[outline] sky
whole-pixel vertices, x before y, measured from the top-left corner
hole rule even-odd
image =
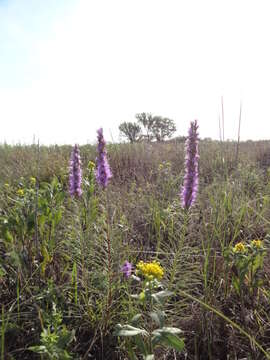
[[[107,140],[116,142],[120,140],[118,126],[122,121],[136,121],[135,113],[148,112],[173,119],[177,127],[177,135],[186,135],[191,120],[197,119],[201,137],[219,138],[219,118],[221,114],[221,97],[223,97],[224,109],[225,139],[237,139],[240,103],[242,103],[241,139],[270,139],[270,62],[269,39],[270,29],[268,0],[83,0],[0,0],[0,143],[31,143],[38,140],[43,144],[54,144],[93,143],[96,138],[96,130],[102,126]]]

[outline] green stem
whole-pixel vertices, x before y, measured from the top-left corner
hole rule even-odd
[[[153,310],[153,305],[152,290],[152,284],[150,280],[149,282],[149,286],[150,302],[150,314]],[[150,332],[150,352],[152,355],[153,351],[152,336],[152,325],[151,323]]]
[[[20,320],[20,279],[18,276],[17,286],[16,286],[17,302],[17,308],[18,320]]]
[[[185,239],[186,233],[187,232],[189,216],[187,211],[184,212],[184,217],[181,234],[179,245],[177,247],[176,251],[174,255],[174,259],[171,271],[171,275],[169,284],[168,289],[170,290],[172,289],[175,278],[178,262],[180,256],[182,251]]]
[[[107,248],[107,253],[108,259],[107,257],[108,263],[107,267],[108,283],[108,288],[107,299],[106,310],[105,329],[107,329],[109,317],[109,314],[112,301],[112,259],[111,248],[110,227],[110,217],[109,204],[109,200],[108,191],[106,191],[106,202],[107,222],[107,232],[106,236]]]

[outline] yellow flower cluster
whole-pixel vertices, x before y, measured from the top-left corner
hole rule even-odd
[[[30,181],[34,186],[36,183],[36,178],[34,177],[30,177]]]
[[[171,168],[171,164],[168,160],[168,162],[163,162],[159,164],[158,169],[160,171],[161,171],[165,168],[167,168],[167,169]]]
[[[24,195],[24,190],[22,189],[18,189],[17,191],[17,195],[22,196]]]
[[[261,248],[262,246],[262,241],[258,239],[259,240],[252,240],[251,244],[255,247],[257,248]]]
[[[238,253],[244,253],[246,251],[246,247],[245,244],[244,244],[241,242],[240,242],[236,244],[233,249],[233,252]]]
[[[142,274],[144,276],[149,280],[151,280],[155,279],[159,280],[163,277],[164,273],[164,271],[163,269],[157,261],[146,263],[142,261],[140,261],[137,265],[137,272]]]

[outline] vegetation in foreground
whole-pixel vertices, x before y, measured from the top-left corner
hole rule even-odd
[[[270,351],[270,328],[269,311],[270,289],[269,244],[270,222],[270,142],[248,142],[240,144],[239,157],[236,158],[236,144],[231,142],[200,141],[199,189],[196,201],[187,213],[181,203],[179,194],[185,177],[184,143],[171,141],[162,143],[144,143],[111,145],[107,146],[109,163],[113,176],[105,190],[95,179],[97,147],[85,146],[80,148],[82,169],[82,195],[71,197],[69,179],[69,158],[72,147],[0,146],[0,302],[1,306],[0,335],[0,359],[143,359],[248,359],[268,359]]]

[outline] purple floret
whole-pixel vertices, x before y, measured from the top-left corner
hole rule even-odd
[[[98,149],[97,166],[96,177],[98,184],[104,188],[106,188],[107,187],[109,180],[112,176],[112,175],[109,164],[107,158],[106,143],[104,139],[103,133],[103,129],[101,128],[97,131],[98,135]]]
[[[128,278],[131,276],[132,268],[132,264],[127,261],[126,260],[123,266],[122,265],[121,271],[127,279]]]
[[[195,201],[197,196],[199,180],[198,169],[199,152],[198,151],[198,134],[197,130],[198,130],[197,120],[193,121],[195,122],[191,122],[188,137],[186,141],[186,148],[185,167],[185,171],[184,184],[182,188],[181,197],[182,207],[187,210],[193,205]]]
[[[82,177],[81,164],[79,146],[76,144],[73,149],[71,154],[70,163],[69,185],[69,192],[71,196],[81,197],[82,193],[81,185],[82,183]]]

